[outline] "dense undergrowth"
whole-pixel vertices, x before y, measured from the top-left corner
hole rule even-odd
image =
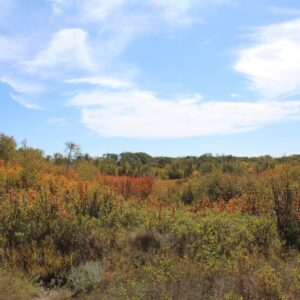
[[[71,297],[80,299],[300,299],[300,241],[299,237],[300,219],[299,207],[300,191],[300,164],[295,157],[278,159],[264,158],[268,163],[261,164],[261,158],[224,160],[210,158],[201,164],[188,158],[186,162],[188,168],[184,169],[185,164],[179,159],[156,163],[145,156],[141,167],[131,158],[127,161],[119,162],[114,156],[108,168],[107,156],[103,161],[82,156],[67,163],[71,165],[66,169],[65,157],[56,155],[56,159],[44,157],[41,151],[23,146],[18,149],[12,138],[0,136],[0,299],[67,299]],[[128,176],[125,170],[136,170],[136,177]],[[181,178],[173,178],[177,172]]]

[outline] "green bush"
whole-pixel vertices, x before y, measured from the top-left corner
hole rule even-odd
[[[256,252],[267,254],[274,253],[280,249],[280,242],[276,228],[276,224],[270,217],[261,216],[263,217],[247,215],[209,212],[205,215],[198,214],[192,218],[187,215],[180,216],[175,223],[170,224],[170,229],[175,235],[173,238],[173,246],[181,256],[187,255],[193,257],[197,257],[201,259],[219,258],[223,256],[230,257],[234,257],[238,251],[245,254]]]

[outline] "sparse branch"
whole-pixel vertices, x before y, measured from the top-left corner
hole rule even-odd
[[[67,161],[66,172],[67,174],[71,161],[77,158],[80,153],[80,146],[72,142],[66,142],[65,145],[65,151],[67,154]]]

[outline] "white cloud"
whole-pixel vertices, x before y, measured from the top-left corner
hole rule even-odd
[[[152,8],[156,10],[156,14],[158,15],[170,25],[173,26],[190,25],[198,21],[200,17],[192,16],[191,12],[193,7],[194,9],[197,5],[197,2],[203,2],[201,1],[195,1],[183,0],[179,1],[175,0],[149,0],[145,2]]]
[[[7,84],[17,92],[19,93],[30,94],[36,94],[41,92],[42,91],[42,87],[40,85],[22,80],[4,76],[5,77],[0,77],[0,81]]]
[[[65,80],[66,83],[76,84],[79,83],[85,83],[93,85],[97,85],[106,88],[116,89],[129,88],[133,87],[134,85],[132,82],[113,77],[103,76],[102,77],[98,76],[99,77],[87,77],[77,78]]]
[[[82,17],[85,19],[95,21],[102,21],[106,19],[106,18],[114,13],[119,9],[125,4],[126,0],[94,0],[84,1],[80,1]]]
[[[80,108],[82,115],[82,123],[88,128],[103,136],[112,137],[139,138],[177,138],[208,135],[215,134],[229,134],[253,130],[272,123],[288,119],[296,118],[300,118],[300,102],[296,101],[290,101],[282,103],[273,101],[247,102],[204,102],[200,95],[194,95],[186,98],[174,100],[163,99],[148,91],[138,90],[121,91],[117,92],[98,90],[100,91],[81,93],[70,99],[69,104]]]
[[[258,29],[253,35],[256,44],[245,48],[240,51],[238,60],[235,65],[235,70],[247,76],[250,81],[252,88],[269,98],[276,98],[276,97],[296,95],[300,93],[300,18],[289,22],[272,25]]]
[[[32,56],[34,59],[26,59],[22,65],[24,70],[41,74],[44,77],[53,77],[52,75],[64,74],[71,69],[77,71],[77,76],[82,71],[91,71],[95,73],[89,76],[101,73],[102,74],[113,65],[122,69],[122,62],[116,62],[122,52],[135,37],[143,32],[152,31],[161,31],[173,26],[175,27],[183,25],[191,24],[197,14],[195,9],[208,1],[204,0],[147,0],[143,1],[133,0],[49,0],[52,6],[52,10],[57,23],[61,22],[68,27],[57,32],[53,35],[48,45],[38,53]],[[223,1],[213,0],[209,3],[220,3]],[[77,28],[79,26],[86,29]]]
[[[155,14],[160,16],[162,20],[166,21],[169,25],[174,26],[182,26],[191,25],[202,21],[202,17],[201,10],[205,7],[213,5],[222,5],[233,0],[209,0],[211,1],[203,0],[148,0],[143,2],[151,8]]]
[[[203,0],[148,0],[144,2],[156,9],[155,13],[160,15],[169,25],[174,26],[191,25],[198,22],[202,20],[202,14],[199,14],[202,8],[212,5],[219,5],[224,4],[233,0],[209,0],[211,1]]]
[[[71,68],[72,69],[77,68],[82,69],[93,70],[95,66],[91,56],[91,52],[87,42],[88,33],[83,30],[78,28],[68,28],[55,33],[47,48],[41,51],[33,60],[24,62],[24,64],[30,71],[38,70],[41,68],[53,67],[66,68]]]
[[[59,15],[65,12],[69,9],[73,9],[76,14],[76,17],[86,21],[102,21],[104,20],[118,9],[122,7],[125,3],[130,1],[122,0],[50,0],[51,4],[52,4],[52,8],[54,15]]]
[[[231,92],[233,93],[229,94],[230,99],[231,98],[236,98],[234,99],[239,98],[243,98],[245,97],[235,92]]]
[[[63,13],[63,12],[65,8],[70,2],[69,0],[50,0],[51,4],[52,4],[52,8],[54,15],[58,15],[62,13]]]
[[[143,1],[137,0],[58,0],[50,0],[52,3],[52,8],[55,15],[68,14],[70,9],[76,15],[77,21],[84,22],[98,22],[105,23],[108,27],[111,23],[111,19],[120,24],[120,19],[124,18],[131,21],[130,23],[138,19],[146,19],[151,20],[152,27],[158,26],[160,22],[164,22],[171,26],[176,26],[189,25],[199,21],[199,10],[205,6],[212,5],[219,5],[232,1],[230,0],[154,0],[145,0]],[[142,24],[138,24],[139,31]]]
[[[28,109],[40,110],[44,109],[44,108],[36,104],[29,101],[28,101],[22,97],[18,95],[12,94],[10,94],[10,96],[15,102]]]
[[[137,0],[51,0],[54,14],[72,26],[80,26],[84,28],[90,28],[90,26],[98,26],[96,31],[91,32],[91,38],[94,39],[93,51],[98,59],[98,69],[108,68],[119,56],[132,40],[142,33],[149,32],[165,32],[169,35],[170,31],[182,26],[192,25],[194,22],[198,22],[203,14],[203,7],[210,5],[219,5],[232,0],[147,0],[143,1]]]

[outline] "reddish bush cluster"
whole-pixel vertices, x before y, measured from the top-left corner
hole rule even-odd
[[[152,177],[139,177],[117,176],[108,176],[106,175],[101,178],[103,184],[113,189],[127,199],[131,197],[141,200],[143,200],[149,196],[152,190],[154,181]]]

